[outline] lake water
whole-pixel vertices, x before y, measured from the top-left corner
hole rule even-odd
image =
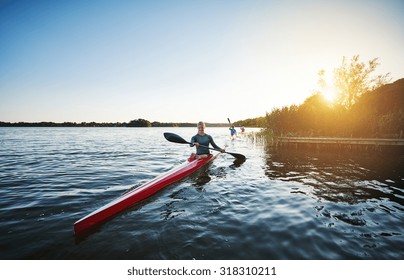
[[[235,164],[232,156],[223,153],[210,166],[179,182],[169,186],[145,201],[118,215],[84,238],[76,239],[73,232],[74,222],[129,190],[182,163],[194,149],[186,145],[171,143],[163,139],[163,132],[168,131],[178,134],[188,140],[196,132],[196,128],[0,128],[0,259],[312,259],[404,259],[404,159],[402,154],[383,154],[379,152],[344,153],[287,149],[274,150],[265,146],[259,139],[249,138],[230,141],[227,128],[207,128],[206,132],[212,135],[218,145],[228,144],[227,151],[244,154],[248,159],[242,164]]]

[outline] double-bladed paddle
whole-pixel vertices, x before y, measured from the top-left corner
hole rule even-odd
[[[173,133],[166,132],[165,131],[164,136],[168,141],[181,144],[190,144],[192,143],[188,142],[180,136]],[[232,155],[234,157],[239,160],[245,161],[246,159],[246,157],[244,155],[236,153],[232,153],[228,152],[225,151],[225,153]],[[219,151],[219,150],[202,145],[199,146],[204,147],[213,150]]]

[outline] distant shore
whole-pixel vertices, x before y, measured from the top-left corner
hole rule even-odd
[[[82,122],[78,123],[74,122],[65,122],[61,123],[51,122],[13,122],[15,123],[7,122],[0,122],[0,127],[195,127],[197,123],[171,123],[153,122],[148,125],[137,125],[132,123],[120,122],[113,122],[115,123],[107,122],[102,123],[92,122]],[[227,127],[229,123],[206,123],[207,126],[212,127]]]

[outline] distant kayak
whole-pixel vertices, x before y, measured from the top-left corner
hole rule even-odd
[[[157,177],[133,190],[128,192],[86,216],[74,223],[74,232],[76,236],[84,234],[88,232],[104,222],[108,219],[132,206],[136,203],[141,201],[149,197],[167,186],[184,178],[215,159],[220,153],[215,152],[206,158],[197,160],[195,159],[189,159],[185,162],[177,167]]]

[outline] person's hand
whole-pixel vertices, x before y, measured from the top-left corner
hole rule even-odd
[[[222,154],[223,153],[225,152],[225,149],[222,149],[220,150]]]
[[[194,142],[194,146],[199,147],[200,144],[198,142]]]

